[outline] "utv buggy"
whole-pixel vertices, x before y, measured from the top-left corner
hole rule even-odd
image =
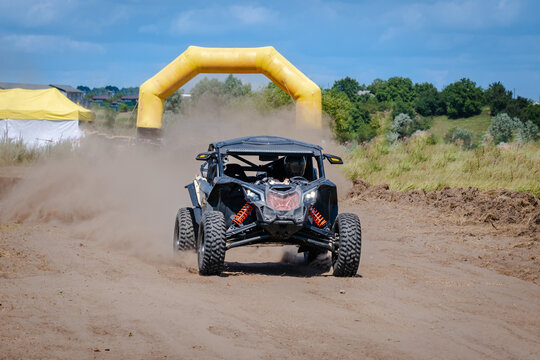
[[[197,249],[199,273],[203,275],[219,275],[223,270],[226,251],[236,247],[257,244],[293,244],[299,246],[298,252],[302,252],[309,263],[322,254],[331,253],[334,276],[350,277],[355,276],[359,265],[361,250],[361,226],[357,215],[348,213],[338,214],[338,203],[336,185],[325,178],[324,158],[332,164],[343,164],[340,157],[323,153],[320,146],[280,137],[266,136],[253,136],[211,143],[207,152],[197,155],[196,159],[204,162],[196,179],[187,186],[193,207],[179,209],[175,223],[173,245],[175,251]]]

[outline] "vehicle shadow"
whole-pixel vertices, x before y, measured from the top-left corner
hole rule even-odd
[[[247,274],[252,274],[272,276],[306,277],[323,276],[331,276],[328,268],[318,268],[313,266],[301,264],[292,264],[281,262],[246,263],[230,262],[226,262],[222,276],[239,276]]]

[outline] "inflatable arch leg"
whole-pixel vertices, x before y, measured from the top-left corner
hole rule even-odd
[[[296,121],[298,125],[320,128],[322,124],[321,115],[321,89],[272,47],[248,48],[207,48],[191,46],[188,49],[140,87],[137,123],[138,134],[141,136],[159,134],[162,126],[162,119],[164,99],[169,96],[199,73],[262,73],[293,98],[296,102]]]

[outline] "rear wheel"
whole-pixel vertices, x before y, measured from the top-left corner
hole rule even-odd
[[[195,221],[194,216],[193,209],[189,208],[183,208],[179,209],[176,217],[173,238],[173,251],[181,251],[190,250],[194,249],[196,244],[195,231]]]
[[[197,241],[198,257],[199,273],[202,275],[219,275],[223,270],[226,248],[226,239],[225,234],[226,230],[224,216],[220,211],[208,211],[203,215]]]
[[[361,225],[357,215],[348,213],[338,214],[334,227],[334,231],[339,240],[337,243],[339,249],[332,256],[334,270],[333,271],[333,276],[344,277],[351,277],[356,275],[360,261],[361,251]]]

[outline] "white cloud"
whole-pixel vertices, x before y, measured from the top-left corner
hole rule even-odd
[[[104,46],[95,43],[73,40],[65,36],[44,35],[34,34],[26,35],[12,34],[10,35],[4,35],[0,36],[0,46],[9,52],[9,49],[29,53],[43,53],[90,52],[104,52]]]
[[[271,10],[263,7],[259,7],[247,5],[247,6],[241,5],[243,6],[230,6],[227,11],[236,19],[243,23],[248,25],[262,23],[266,22],[274,17],[274,12]]]
[[[5,22],[14,22],[29,27],[36,27],[51,24],[60,21],[64,18],[66,13],[72,9],[74,4],[73,1],[67,0],[44,0],[40,1],[22,0],[12,1],[0,1],[0,18]]]
[[[394,8],[382,16],[383,22],[398,28],[402,31],[427,29],[436,29],[475,30],[479,29],[509,26],[517,21],[521,13],[523,7],[520,0],[509,1],[505,0],[492,1],[486,0],[455,0],[453,1],[438,1],[434,3],[414,3],[401,5]],[[396,31],[391,36],[397,35],[400,32]],[[383,39],[388,39],[388,36],[383,36]]]
[[[190,10],[185,11],[180,13],[173,22],[172,26],[172,30],[179,33],[210,33],[240,28],[269,22],[276,17],[276,12],[270,9],[261,6],[241,5],[232,5],[230,6],[216,6]]]
[[[47,1],[40,1],[31,5],[28,10],[26,18],[27,20],[27,24],[35,26],[48,24],[52,22],[57,20],[61,15],[63,9],[65,9],[65,1],[49,0]]]

